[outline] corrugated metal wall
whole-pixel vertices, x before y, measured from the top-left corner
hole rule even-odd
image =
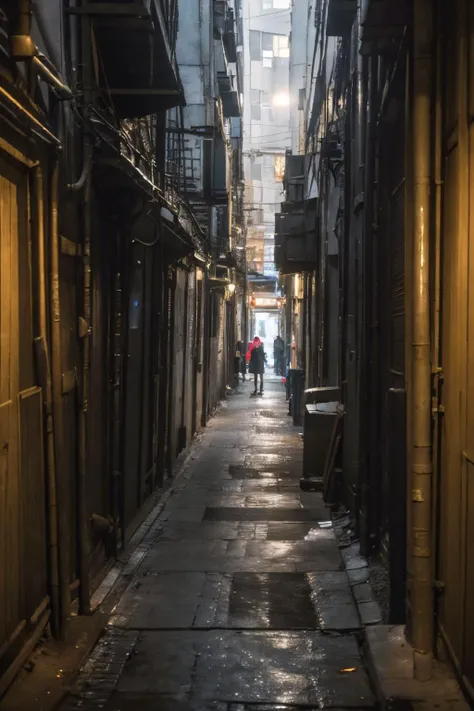
[[[474,695],[474,614],[471,606],[474,593],[474,452],[472,433],[474,429],[474,350],[473,290],[474,266],[472,243],[474,232],[472,220],[472,186],[474,178],[474,131],[471,119],[474,107],[473,47],[474,19],[472,4],[464,0],[457,0],[446,7],[443,20],[446,44],[441,60],[444,71],[444,116],[442,153],[444,160],[444,205],[441,238],[442,269],[441,294],[442,319],[441,324],[441,362],[444,372],[441,391],[444,413],[440,422],[440,468],[439,513],[440,517],[438,577],[446,586],[439,601],[439,619],[442,633],[460,673]]]

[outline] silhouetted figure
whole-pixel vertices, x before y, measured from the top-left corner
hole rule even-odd
[[[264,381],[263,377],[265,370],[266,356],[263,344],[258,337],[254,337],[254,344],[250,354],[250,361],[249,372],[254,375],[254,385],[255,387],[253,395],[257,395],[258,387],[258,378],[260,375],[260,394],[263,395]]]
[[[276,336],[274,343],[274,368],[276,375],[284,376],[284,341],[280,336]]]
[[[237,343],[236,352],[234,360],[234,374],[237,385],[240,379],[240,375],[242,375],[242,380],[245,381],[246,367],[245,355],[243,351],[243,343],[239,340]]]

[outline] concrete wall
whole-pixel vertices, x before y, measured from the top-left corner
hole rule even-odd
[[[248,227],[248,239],[252,242],[265,240],[266,250],[262,247],[258,250],[268,258],[258,262],[258,268],[262,268],[265,275],[274,275],[274,269],[271,245],[274,239],[274,215],[282,199],[282,182],[275,179],[276,155],[283,159],[285,150],[291,146],[290,105],[277,105],[284,103],[285,98],[289,100],[289,56],[276,56],[281,53],[289,55],[290,9],[275,8],[264,11],[262,4],[245,0],[243,4],[244,20],[244,143],[244,170],[248,196],[252,201],[246,204],[247,211],[254,206],[262,209],[263,213],[257,224]],[[260,57],[254,54],[258,36],[260,40]],[[275,53],[272,59],[268,53]]]

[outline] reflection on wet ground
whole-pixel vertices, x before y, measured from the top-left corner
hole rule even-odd
[[[149,530],[151,544],[115,610],[104,633],[61,711],[102,708],[108,711],[291,711],[298,709],[345,708],[372,708],[375,704],[356,638],[361,626],[328,514],[319,493],[301,493],[298,483],[301,472],[301,437],[288,418],[283,386],[274,379],[262,400],[249,398],[249,384],[230,398],[206,431],[190,465],[176,483],[175,492]]]

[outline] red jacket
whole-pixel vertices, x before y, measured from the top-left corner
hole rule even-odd
[[[253,341],[249,343],[248,350],[246,354],[246,360],[248,364],[250,362],[251,354],[252,351],[255,346],[260,344],[260,340],[258,338],[258,342],[256,343]]]

